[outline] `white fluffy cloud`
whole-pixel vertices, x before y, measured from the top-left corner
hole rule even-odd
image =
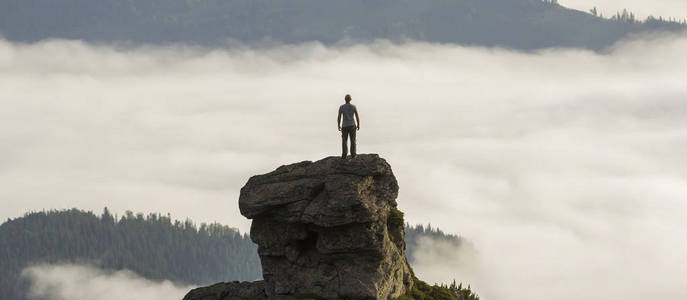
[[[85,265],[37,265],[24,270],[22,275],[30,281],[30,296],[47,300],[112,300],[141,299],[160,300],[181,299],[192,288],[188,286],[177,286],[168,281],[158,282],[147,280],[129,271],[107,272]]]
[[[401,187],[399,204],[410,223],[427,223],[472,239],[478,252],[470,260],[447,264],[465,268],[433,267],[434,256],[417,265],[419,275],[432,281],[457,280],[471,283],[484,299],[602,299],[685,298],[687,250],[687,158],[683,152],[687,145],[687,84],[687,37],[665,36],[624,42],[605,55],[581,50],[546,50],[534,53],[419,43],[393,45],[385,42],[341,48],[310,44],[269,48],[199,49],[181,46],[116,49],[66,41],[52,41],[29,45],[0,42],[0,201],[2,218],[19,216],[28,210],[76,207],[99,211],[106,205],[114,211],[171,212],[174,217],[226,223],[246,230],[249,223],[237,213],[238,190],[251,175],[270,171],[282,164],[339,154],[340,144],[335,122],[337,107],[350,92],[362,116],[359,151],[379,153],[390,161]]]

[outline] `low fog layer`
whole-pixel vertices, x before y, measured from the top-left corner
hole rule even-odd
[[[643,19],[651,15],[657,17],[675,18],[681,20],[687,18],[687,1],[681,0],[656,0],[652,1],[640,0],[558,0],[560,4],[568,7],[584,11],[588,11],[596,6],[607,18],[622,10],[627,9],[636,14],[636,16]]]
[[[185,286],[177,286],[168,281],[156,282],[144,279],[128,271],[107,272],[84,265],[39,265],[25,269],[22,275],[31,282],[30,295],[38,299],[53,300],[91,300],[95,299],[102,300],[143,299],[160,300],[181,299],[193,287]]]
[[[430,281],[458,280],[471,283],[484,299],[682,299],[687,298],[687,223],[687,158],[684,151],[687,147],[687,84],[687,37],[667,36],[623,43],[606,55],[576,50],[550,50],[527,54],[502,50],[415,43],[399,46],[382,42],[342,49],[312,44],[265,49],[206,50],[184,47],[116,49],[60,40],[24,46],[0,41],[0,201],[2,218],[19,216],[28,210],[76,207],[100,211],[104,205],[120,214],[125,210],[171,213],[173,217],[225,223],[247,231],[249,222],[239,215],[237,205],[239,189],[251,175],[267,172],[282,164],[340,154],[340,141],[334,118],[345,93],[350,93],[360,112],[359,152],[380,154],[390,162],[400,182],[399,204],[409,223],[427,223],[471,239],[477,252],[457,258],[445,245],[428,244],[423,252],[432,253],[415,266],[419,276]]]

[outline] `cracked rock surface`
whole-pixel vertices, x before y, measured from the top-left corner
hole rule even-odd
[[[390,214],[396,207],[398,184],[388,163],[377,155],[367,154],[344,160],[338,157],[329,157],[316,162],[307,161],[279,167],[270,173],[251,177],[241,191],[238,205],[243,216],[253,220],[250,234],[251,238],[258,246],[258,253],[261,259],[264,281],[250,287],[264,290],[256,299],[390,299],[404,294],[412,285],[412,278],[404,253],[405,248],[403,222],[390,222]],[[207,287],[193,290],[184,300],[243,299],[238,296],[234,298],[190,297],[194,291],[199,295]],[[229,283],[225,287],[236,288],[239,283]]]

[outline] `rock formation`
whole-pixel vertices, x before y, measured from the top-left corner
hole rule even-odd
[[[242,299],[392,299],[406,293],[413,284],[411,272],[404,255],[405,246],[402,214],[396,210],[397,182],[388,163],[376,155],[359,155],[354,159],[343,160],[337,157],[331,157],[315,162],[308,161],[280,167],[274,171],[263,175],[253,176],[241,190],[239,204],[241,214],[253,220],[250,234],[251,238],[258,246],[258,253],[261,259],[264,280],[252,283],[222,283],[192,291],[183,299],[187,300]]]

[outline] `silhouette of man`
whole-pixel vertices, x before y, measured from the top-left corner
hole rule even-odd
[[[337,125],[342,134],[342,159],[345,159],[348,153],[347,140],[350,135],[351,142],[351,157],[355,159],[356,153],[356,130],[360,130],[360,121],[356,107],[350,103],[352,99],[350,95],[345,95],[345,101],[346,103],[340,106],[337,121]],[[355,116],[355,122],[353,116]],[[342,115],[343,117],[343,123],[342,120]]]

